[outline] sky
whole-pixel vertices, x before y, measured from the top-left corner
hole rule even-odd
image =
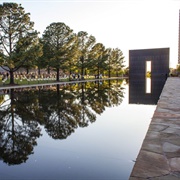
[[[8,0],[0,1],[1,5],[4,2],[15,2],[22,5],[26,13],[31,13],[30,18],[35,24],[34,29],[40,32],[42,35],[47,26],[54,22],[62,22],[69,26],[76,34],[80,31],[86,31],[89,35],[93,35],[96,39],[96,43],[102,43],[107,48],[118,48],[122,51],[126,61],[125,65],[128,66],[129,60],[129,50],[140,49],[165,48],[170,47],[170,67],[175,68],[178,63],[178,46],[179,18],[180,0]]]

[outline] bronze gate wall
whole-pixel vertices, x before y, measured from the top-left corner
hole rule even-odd
[[[160,48],[156,49],[149,49],[133,50],[129,50],[129,103],[154,104],[156,104],[158,100],[161,93],[163,87],[169,74],[169,48]],[[151,62],[151,93],[146,93],[146,64],[147,60]]]

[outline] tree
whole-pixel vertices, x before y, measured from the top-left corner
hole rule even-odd
[[[114,51],[110,48],[107,49],[108,56],[107,60],[108,70],[108,75],[109,79],[111,77],[112,63],[113,65],[112,55],[112,51]]]
[[[25,13],[24,8],[20,5],[22,4],[10,3],[3,3],[0,7],[0,47],[1,51],[0,56],[0,64],[2,68],[10,73],[10,84],[14,84],[14,78],[13,73],[19,69],[21,67],[22,67],[25,62],[29,61],[29,62],[34,60],[34,58],[42,55],[41,46],[39,46],[38,36],[38,32],[33,29],[34,24],[30,19],[30,13]]]
[[[89,58],[91,62],[91,67],[93,68],[94,72],[97,72],[99,78],[100,73],[103,73],[103,70],[106,69],[107,64],[106,63],[107,57],[108,57],[106,52],[105,47],[102,43],[99,43],[95,44],[92,48],[92,49],[89,54]]]
[[[85,73],[84,70],[84,69],[88,67],[89,63],[88,58],[89,53],[91,49],[95,43],[96,41],[95,37],[91,35],[89,36],[88,37],[88,33],[83,31],[79,31],[81,32],[78,32],[77,37],[78,35],[78,46],[79,56],[79,60],[77,64],[77,65],[81,70],[81,77],[83,78]]]
[[[118,72],[120,72],[120,70],[124,67],[123,62],[124,64],[124,58],[123,54],[121,50],[117,48],[113,49],[113,50],[110,57],[111,57],[112,61],[113,65],[112,63],[113,67],[113,71],[114,69],[116,73],[116,76],[118,76]]]
[[[78,38],[76,34],[73,34],[71,38],[72,38],[72,42],[70,46],[67,49],[67,59],[64,64],[63,69],[68,71],[69,77],[70,80],[70,76],[76,69],[77,71],[77,67],[76,65],[78,61],[78,54],[79,56],[78,47]]]
[[[108,63],[108,76],[111,77],[111,73],[112,71],[116,72],[117,77],[118,76],[118,72],[124,67],[123,62],[124,64],[124,58],[123,54],[121,50],[117,48],[113,49],[112,48],[108,48],[107,50],[108,54],[107,65]]]
[[[37,58],[36,57],[35,65],[34,63],[35,67],[39,68],[38,69],[38,75],[42,74],[41,73],[41,69],[47,68],[49,71],[49,65],[50,66],[49,64],[48,57],[41,55],[43,56],[41,56]],[[42,38],[39,38],[39,42],[42,46],[42,50],[43,54],[45,54],[47,50],[46,48],[47,47],[43,45],[43,41]],[[49,72],[48,70],[48,74]]]
[[[57,23],[53,23],[48,26],[45,31],[44,31],[42,40],[43,42],[45,52],[44,53],[44,57],[48,58],[49,63],[51,67],[52,67],[56,70],[57,76],[56,75],[56,80],[59,81],[59,72],[61,67],[61,70],[64,66],[68,58],[68,53],[71,53],[67,50],[72,46],[74,39],[73,30],[68,26],[63,23],[59,22]]]
[[[43,62],[41,62],[42,60],[43,51],[42,50],[43,46],[41,42],[41,41],[40,37],[36,46],[33,47],[38,49],[35,49],[31,48],[31,53],[29,53],[29,55],[27,59],[27,61],[25,61],[25,63],[21,66],[23,67],[27,70],[26,71],[28,75],[30,69],[33,69],[37,67],[38,65],[38,69],[40,64],[42,68],[42,66]]]

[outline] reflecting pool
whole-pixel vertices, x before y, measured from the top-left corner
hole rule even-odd
[[[0,101],[0,179],[25,180],[56,180],[125,180],[129,178],[130,174],[144,138],[156,106],[155,104],[141,104],[129,103],[129,85],[127,80],[118,79],[120,80],[86,82],[86,83],[65,84],[35,87],[31,88],[22,88],[6,90],[1,90]]]

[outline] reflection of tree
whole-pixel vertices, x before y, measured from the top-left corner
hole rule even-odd
[[[121,104],[124,96],[123,89],[121,86],[123,81],[121,80],[116,80],[110,81],[109,79],[108,84],[109,85],[108,92],[109,106],[107,107],[117,106]]]
[[[44,123],[46,130],[49,135],[55,139],[64,139],[72,133],[78,127],[87,127],[91,123],[96,121],[96,114],[101,114],[105,109],[105,107],[109,107],[120,104],[122,102],[123,94],[121,87],[122,80],[120,83],[115,82],[110,84],[106,81],[100,82],[94,83],[90,82],[73,84],[74,85],[67,85],[63,87],[58,85],[55,90],[49,89],[48,91],[44,90],[39,93],[39,104],[42,109],[44,116]]]
[[[51,86],[28,89],[19,89],[10,91],[10,98],[8,104],[5,100],[0,106],[0,158],[10,165],[24,162],[28,159],[28,155],[33,154],[33,147],[37,144],[36,140],[40,135],[39,123],[46,128],[45,129],[49,136],[55,139],[64,139],[71,135],[77,127],[85,127],[96,121],[96,115],[104,112],[105,108],[121,104],[123,97],[123,90],[121,87],[122,81],[118,81],[108,81],[94,82],[78,83],[71,85],[64,85]]]
[[[88,102],[93,110],[98,114],[100,114],[104,112],[106,106],[107,108],[108,106],[108,94],[107,96],[108,87],[105,81],[101,82],[103,81],[99,81],[95,82],[92,86],[91,89],[88,89]]]
[[[95,114],[89,106],[87,99],[88,95],[86,92],[86,83],[82,83],[77,87],[79,87],[78,96],[77,96],[79,99],[79,103],[81,104],[81,108],[79,109],[80,113],[79,121],[78,122],[80,127],[84,127],[88,126],[89,122],[94,122],[96,120],[96,116]]]
[[[16,110],[16,114],[21,118],[22,122],[29,123],[30,123],[35,120],[41,121],[39,120],[42,119],[43,116],[39,108],[38,95],[34,90],[30,91],[20,91],[16,92],[16,104],[15,102]]]
[[[121,104],[123,97],[123,89],[121,88],[122,82],[123,81],[119,80],[116,82],[111,80],[111,82],[109,81],[98,81],[94,83],[91,84],[91,86],[85,85],[87,86],[85,95],[86,103],[90,106],[92,110],[98,114],[102,114],[106,107],[112,107],[112,106]],[[82,95],[83,97],[83,92]]]
[[[70,135],[74,130],[77,126],[77,119],[79,116],[79,110],[78,112],[79,105],[74,103],[75,100],[73,94],[67,92],[62,90],[63,91],[59,90],[59,86],[57,86],[57,92],[56,90],[52,91],[48,91],[44,93],[41,93],[40,98],[40,104],[45,111],[44,112],[44,121],[46,130],[50,136],[54,138],[55,139],[63,139]]]
[[[0,106],[4,101],[4,95],[0,95]]]
[[[33,152],[33,145],[34,147],[37,143],[36,142],[36,138],[40,136],[40,130],[37,122],[33,120],[32,113],[25,110],[27,107],[24,101],[22,101],[22,98],[27,97],[21,92],[20,94],[16,94],[13,89],[11,90],[10,91],[10,98],[8,101],[11,103],[4,102],[0,107],[0,120],[1,118],[0,125],[0,158],[2,158],[6,163],[10,165],[23,163],[24,162],[28,159],[28,155],[32,154]],[[29,114],[32,119],[21,118],[24,117],[24,111],[26,112],[26,116],[27,118]],[[30,105],[33,102],[29,102]]]

